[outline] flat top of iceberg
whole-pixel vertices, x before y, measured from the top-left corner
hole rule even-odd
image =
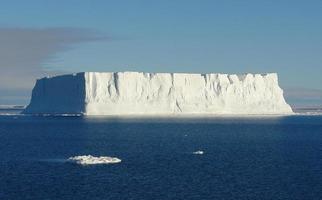
[[[78,164],[85,165],[103,164],[110,164],[117,163],[121,162],[121,159],[115,157],[111,157],[103,156],[97,157],[90,155],[84,155],[82,156],[76,156],[68,158],[68,161],[71,162]]]
[[[187,76],[192,75],[192,76],[196,75],[198,76],[213,75],[231,76],[235,76],[242,79],[246,78],[248,76],[252,76],[254,77],[259,75],[264,77],[265,76],[277,76],[277,72],[259,73],[240,73],[236,74],[220,73],[216,73],[212,72],[208,73],[204,73],[184,72],[151,72],[131,71],[118,71],[114,72],[104,71],[99,72],[95,71],[87,71],[85,72],[81,72],[70,74],[64,74],[51,76],[47,76],[39,79],[48,79],[60,77],[76,76],[86,74],[116,74],[133,75],[137,74],[150,75],[169,75],[167,74],[174,75],[180,75]]]

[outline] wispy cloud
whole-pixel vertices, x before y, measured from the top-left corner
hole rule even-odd
[[[47,75],[51,72],[43,68],[44,64],[54,60],[58,53],[71,49],[77,44],[88,42],[92,42],[100,40],[106,40],[111,39],[106,36],[102,36],[95,32],[90,30],[77,28],[45,28],[41,29],[31,28],[0,28],[0,90],[15,90],[20,91],[23,89],[30,90],[33,85],[36,78]]]
[[[108,37],[100,36],[94,32],[86,29],[66,28],[47,28],[43,29],[23,28],[0,28],[0,67],[1,71],[0,80],[0,88],[22,88],[29,87],[34,82],[29,80],[46,73],[46,70],[42,67],[44,63],[54,59],[57,54],[63,51],[65,51],[71,48],[76,44],[108,39]],[[21,78],[25,80],[23,82]]]

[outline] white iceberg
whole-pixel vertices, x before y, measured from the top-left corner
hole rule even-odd
[[[104,164],[112,164],[121,162],[121,159],[114,157],[108,157],[104,156],[96,157],[89,155],[84,155],[82,156],[77,156],[68,158],[68,161],[83,165],[87,165]]]
[[[198,155],[203,155],[204,153],[204,151],[199,150],[194,152],[193,153],[193,154]]]
[[[291,107],[286,102],[283,96],[283,91],[278,84],[278,77],[276,73],[264,74],[251,74],[239,75],[217,74],[159,73],[125,72],[83,72],[81,73],[38,79],[33,90],[31,102],[23,113],[36,114],[72,114],[95,115],[110,115],[114,116],[119,115],[242,115],[293,114]]]

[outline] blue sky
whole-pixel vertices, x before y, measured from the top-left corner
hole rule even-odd
[[[322,1],[314,0],[303,1],[289,0],[264,1],[202,0],[136,0],[120,1],[98,0],[85,1],[61,0],[43,1],[39,0],[19,1],[12,0],[6,1],[1,0],[0,15],[0,42],[5,43],[0,48],[0,68],[4,75],[0,80],[2,94],[0,104],[13,100],[17,102],[26,102],[29,98],[26,91],[31,89],[35,78],[56,72],[97,71],[136,71],[159,72],[191,72],[254,73],[279,72],[281,85],[289,91],[290,101],[322,105],[322,97]],[[17,80],[8,79],[16,74]],[[302,94],[306,95],[305,99],[299,99]]]

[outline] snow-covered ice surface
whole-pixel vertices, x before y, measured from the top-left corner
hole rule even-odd
[[[112,164],[121,162],[121,159],[114,157],[108,157],[104,156],[96,157],[89,155],[84,155],[82,156],[77,156],[68,158],[68,161],[83,165],[87,165],[104,164]]]
[[[31,114],[73,114],[122,116],[127,115],[243,115],[284,115],[293,114],[291,107],[287,104],[283,96],[283,90],[279,87],[277,74],[273,73],[269,74],[251,74],[239,75],[215,74],[160,73],[120,72],[111,73],[107,72],[84,72],[76,74],[59,76],[50,78],[45,78],[38,80],[33,90],[31,102],[24,112]]]

